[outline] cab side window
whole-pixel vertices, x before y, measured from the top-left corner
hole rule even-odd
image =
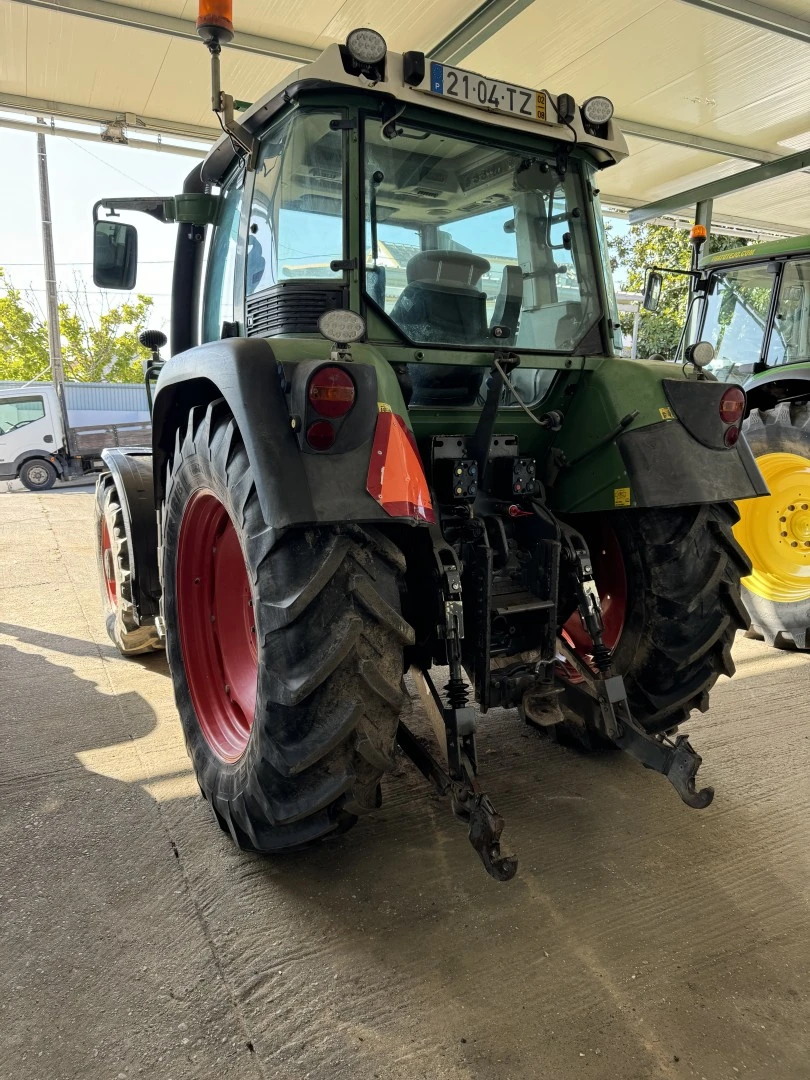
[[[5,434],[11,431],[22,427],[45,416],[44,402],[41,397],[28,398],[0,400],[0,434]]]
[[[802,259],[787,263],[784,269],[767,358],[768,366],[810,360],[810,259]]]
[[[247,251],[246,296],[250,296],[284,281],[306,279],[342,280],[344,269],[332,269],[331,264],[344,259],[343,203],[344,137],[338,125],[340,112],[303,111],[295,114],[291,120],[269,132],[261,142],[251,206]]]
[[[220,339],[223,323],[234,321],[234,281],[244,170],[239,168],[236,174],[224,184],[221,190],[218,219],[215,225],[208,253],[204,293],[202,337],[203,343]]]

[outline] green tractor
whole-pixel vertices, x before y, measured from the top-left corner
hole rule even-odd
[[[752,633],[779,648],[810,649],[810,235],[724,251],[704,258],[693,272],[693,299],[688,336],[711,343],[715,356],[704,369],[719,379],[742,384],[747,392],[747,413],[742,429],[770,491],[767,497],[739,504],[740,519],[733,532],[752,562],[752,573],[743,580],[743,598],[752,621]]]
[[[221,826],[241,848],[278,853],[342,831],[381,804],[380,782],[399,748],[450,801],[490,875],[508,880],[517,862],[499,851],[503,821],[480,786],[475,727],[491,707],[516,709],[524,721],[587,746],[612,743],[667,777],[689,806],[708,806],[713,790],[694,785],[701,759],[677,728],[696,709],[705,711],[714,681],[734,672],[731,643],[748,622],[739,589],[750,566],[733,536],[735,502],[766,491],[745,441],[735,442],[743,416],[738,387],[699,378],[699,369],[623,360],[598,191],[600,171],[627,155],[608,102],[510,85],[436,62],[419,52],[391,53],[378,33],[357,29],[234,119],[233,99],[219,90],[219,52],[231,25],[203,17],[199,28],[213,58],[213,102],[225,133],[174,198],[104,199],[95,209],[95,280],[104,288],[134,286],[137,234],[117,214],[135,210],[178,224],[169,361],[159,358],[164,335],[148,333],[147,385],[153,390],[153,446],[107,451],[97,498],[99,568],[111,637],[125,655],[165,646],[189,753],[201,788]],[[408,729],[408,671],[436,729],[438,751]]]

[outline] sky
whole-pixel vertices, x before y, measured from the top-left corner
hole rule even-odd
[[[60,292],[74,290],[77,278],[86,289],[97,312],[103,299],[92,283],[92,208],[101,197],[141,196],[151,194],[172,195],[182,191],[183,180],[195,163],[193,157],[51,136],[46,140],[57,279]],[[20,290],[33,290],[38,302],[44,307],[44,277],[38,189],[36,137],[33,133],[0,129],[0,161],[4,162],[0,208],[0,265]],[[155,303],[151,328],[168,331],[172,264],[177,226],[162,225],[144,214],[127,219],[137,224],[139,237],[139,265],[136,292],[154,297]],[[129,298],[130,293],[107,293],[111,305]]]

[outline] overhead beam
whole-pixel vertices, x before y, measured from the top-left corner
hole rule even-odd
[[[129,113],[42,99],[0,93],[0,110],[18,111],[38,116],[94,122],[104,124],[122,120],[132,132],[136,129],[183,138],[201,139],[210,144],[219,137],[220,131],[214,128]]]
[[[118,144],[105,142],[99,133],[41,124],[34,121],[12,121],[0,117],[0,128],[19,132],[69,138],[74,140],[91,142],[97,145],[125,145],[133,149],[147,150],[179,156],[192,157],[199,161],[207,154],[207,148],[203,147],[196,149],[171,143],[159,143],[147,140],[127,137],[126,143]]]
[[[715,234],[767,236],[773,238],[803,235],[806,230],[784,224],[733,215],[723,214],[719,216],[713,214],[712,223],[712,230]],[[614,197],[603,191],[599,197],[604,211],[609,217],[611,210],[619,210],[621,217],[629,219],[630,212],[642,205],[642,200],[621,196]],[[649,223],[688,228],[694,223],[694,209],[689,212],[671,212],[654,219]]]
[[[632,224],[642,223],[662,214],[702,202],[715,199],[786,174],[810,167],[810,148],[784,157],[776,161],[760,165],[729,177],[724,178],[684,191],[630,211],[629,219]]]
[[[13,0],[25,5],[178,38],[200,42],[194,21],[177,18],[150,11],[100,0]],[[295,63],[309,62],[317,58],[321,51],[306,46],[271,38],[237,32],[226,48]]]
[[[696,149],[728,157],[764,164],[782,159],[785,155],[715,139],[693,133],[675,130],[637,122],[629,119],[617,117],[615,121],[625,135],[631,135],[653,141]]]
[[[452,65],[458,64],[533,3],[533,0],[487,0],[467,19],[454,29],[431,49],[426,52],[431,58]]]
[[[810,44],[810,19],[789,14],[750,0],[681,0],[683,3],[782,35]]]

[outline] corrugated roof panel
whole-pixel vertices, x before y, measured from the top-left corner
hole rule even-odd
[[[210,71],[207,54],[202,46],[193,41],[165,38],[169,45],[164,61],[155,75],[143,110],[144,114],[216,128],[216,120],[211,111],[210,102]],[[272,59],[245,52],[226,51],[221,59],[222,87],[237,99],[255,101],[296,68],[296,64]]]
[[[767,6],[775,11],[784,13],[806,19],[808,16],[808,5],[807,0],[767,0]]]
[[[396,51],[423,50],[431,48],[453,27],[464,21],[480,5],[467,0],[412,0],[408,3],[392,3],[388,0],[346,0],[323,30],[314,43],[316,47],[323,47],[335,41],[343,41],[350,30],[359,26],[370,26],[383,34],[390,48]]]
[[[619,164],[603,171],[600,175],[600,185],[605,201],[611,196],[648,202],[685,190],[697,184],[707,183],[742,171],[752,165],[738,159],[731,159],[699,150],[629,137],[630,156]]]
[[[338,14],[344,0],[287,0],[282,5],[275,0],[252,0],[252,2],[239,5],[235,12],[236,23],[239,29],[247,32],[313,46],[326,27]],[[188,6],[189,15],[195,5],[192,1]],[[363,25],[375,25],[371,22]]]
[[[606,93],[616,104],[617,113],[643,122],[775,150],[777,139],[796,132],[798,122],[808,114],[808,47],[802,43],[671,0],[653,5],[627,0],[617,6],[599,5],[599,17],[594,19],[594,4],[585,0],[575,0],[552,13],[547,5],[533,4],[463,63],[484,73],[573,93],[579,100],[596,93]]]
[[[0,0],[0,37],[2,41],[2,61],[0,65],[0,86],[5,92],[26,95],[27,63],[26,51],[28,7]]]
[[[789,228],[810,233],[810,175],[806,172],[796,172],[740,191],[717,200],[715,204],[715,214],[723,213],[781,224]]]
[[[27,49],[27,96],[87,104],[108,109],[145,113],[151,87],[160,69],[171,41],[168,37],[31,7],[29,11]]]

